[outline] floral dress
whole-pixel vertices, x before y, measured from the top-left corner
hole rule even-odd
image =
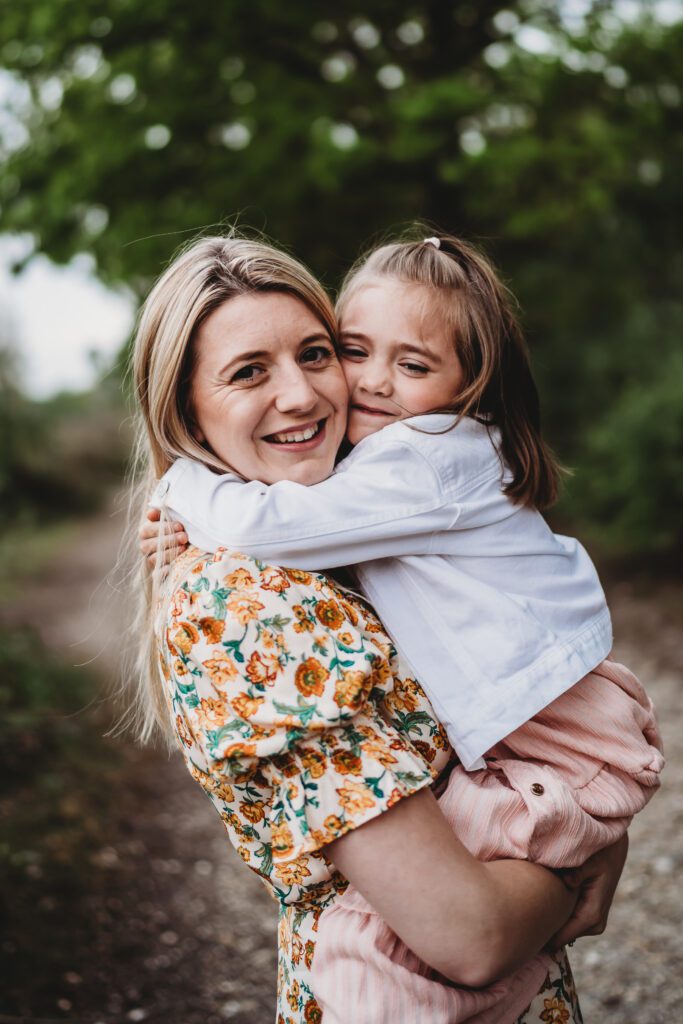
[[[312,969],[321,920],[349,885],[325,857],[325,845],[389,809],[398,800],[432,784],[453,758],[445,735],[419,685],[406,674],[393,645],[364,601],[319,574],[274,567],[225,549],[208,555],[191,548],[174,563],[157,625],[160,661],[169,710],[188,769],[213,802],[240,857],[267,883],[279,905],[277,1024],[310,1024],[324,1019],[312,985]],[[546,1015],[524,1017],[525,1022],[579,1020],[579,1016],[556,1015],[549,997]],[[558,989],[553,998],[565,1005]]]

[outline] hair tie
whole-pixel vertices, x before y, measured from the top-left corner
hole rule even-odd
[[[422,240],[424,245],[430,244],[434,246],[437,250],[441,248],[441,240],[437,237],[429,237]]]

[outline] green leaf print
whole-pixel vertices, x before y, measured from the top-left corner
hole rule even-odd
[[[286,625],[287,625],[292,621],[291,617],[286,617],[277,613],[276,615],[262,620],[263,625],[277,632],[283,632]]]
[[[272,846],[270,843],[265,843],[255,850],[255,856],[261,860],[260,870],[265,875],[270,875],[273,867]]]
[[[300,704],[295,705],[285,704],[274,700],[273,705],[276,711],[283,715],[289,715],[296,716],[303,726],[307,726],[310,720],[316,712],[316,704],[306,704],[302,699]]]

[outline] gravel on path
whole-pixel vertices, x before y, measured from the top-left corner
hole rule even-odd
[[[106,844],[94,856],[106,882],[89,896],[88,912],[98,924],[93,948],[72,950],[74,967],[60,982],[64,992],[61,1005],[78,1011],[78,1021],[107,1024],[131,1021],[171,1024],[272,1024],[274,1003],[276,906],[260,880],[247,870],[230,845],[214,809],[200,793],[178,756],[118,743],[124,765]],[[683,937],[679,872],[683,859],[683,716],[683,627],[679,620],[683,594],[674,587],[641,595],[625,584],[613,586],[610,596],[618,642],[614,653],[641,677],[659,708],[668,762],[663,789],[633,824],[629,857],[605,935],[578,941],[572,956],[586,1024],[673,1024],[683,1019]],[[94,665],[104,674],[111,673],[121,627],[104,586],[92,601],[92,592],[114,560],[120,526],[117,520],[99,520],[83,528],[76,549],[64,554],[27,600],[13,610],[12,617],[38,623],[49,646],[74,662],[98,655]]]

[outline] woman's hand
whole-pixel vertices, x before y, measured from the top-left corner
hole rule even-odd
[[[147,523],[143,524],[139,532],[140,551],[151,569],[155,568],[158,564],[165,567],[186,548],[188,543],[188,538],[181,523],[170,521],[160,525],[161,510],[157,508],[149,508],[146,513]]]
[[[628,848],[628,837],[626,833],[620,840],[590,857],[582,866],[561,872],[561,876],[566,885],[573,891],[578,891],[578,898],[571,917],[553,937],[550,944],[550,949],[557,949],[581,936],[601,934],[605,929],[612,902],[626,859]]]

